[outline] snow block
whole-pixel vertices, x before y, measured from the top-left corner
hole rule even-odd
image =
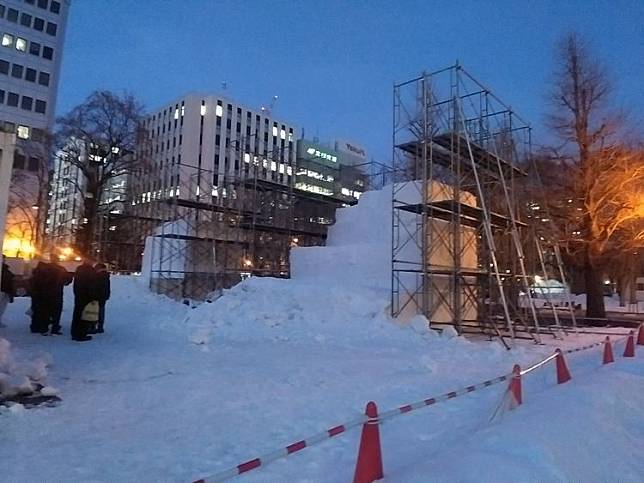
[[[369,402],[366,407],[365,415],[370,419],[364,423],[362,431],[357,462],[354,477],[354,483],[370,483],[383,478],[383,467],[382,462],[379,429],[377,406],[374,402]]]
[[[638,330],[637,345],[644,345],[644,324],[640,325]]]
[[[609,336],[607,336],[604,343],[603,362],[604,365],[609,363],[613,363],[614,359],[612,347]]]
[[[627,341],[623,357],[635,357],[635,349],[634,332],[630,331]]]
[[[522,393],[521,374],[521,370],[519,365],[514,365],[510,382],[508,389],[510,396],[510,409],[513,409],[517,407],[522,404]]]
[[[557,348],[556,353],[557,354],[556,359],[557,383],[562,384],[567,382],[572,379],[563,354],[561,350]]]

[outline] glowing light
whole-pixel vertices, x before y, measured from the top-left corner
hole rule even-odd
[[[30,239],[8,236],[4,241],[2,251],[3,254],[9,257],[18,257],[33,258],[36,252],[35,248]]]

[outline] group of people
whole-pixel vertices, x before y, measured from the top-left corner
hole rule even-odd
[[[88,341],[92,339],[91,334],[104,333],[105,305],[110,296],[110,277],[105,264],[99,263],[93,266],[90,260],[84,259],[73,274],[60,265],[53,255],[49,262],[39,261],[32,273],[29,285],[29,293],[31,297],[31,332],[46,335],[62,335],[60,322],[63,308],[63,291],[65,286],[73,282],[74,306],[71,328],[71,338],[76,341]],[[2,272],[2,286],[0,294],[0,321],[7,304],[13,301],[15,291],[14,276],[8,266],[3,261]]]

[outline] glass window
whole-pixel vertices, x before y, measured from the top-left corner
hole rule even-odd
[[[48,35],[55,36],[57,32],[57,26],[55,23],[49,22],[47,24],[46,32]]]
[[[23,75],[23,66],[18,64],[12,64],[12,69],[11,73],[12,77],[18,78],[21,79]]]
[[[4,74],[8,76],[10,63],[4,60],[0,60],[0,74]]]
[[[18,14],[19,14],[18,10],[17,10],[10,8],[9,7],[7,15],[7,19],[8,21],[16,23],[18,20]]]
[[[36,157],[30,157],[29,159],[28,170],[31,171],[35,172],[39,170],[40,164],[39,159]]]
[[[52,1],[50,6],[50,10],[52,13],[59,14],[60,12],[60,2],[53,0],[55,1]]]
[[[16,50],[23,52],[26,52],[27,48],[27,43],[26,39],[18,37],[16,39],[15,46]]]
[[[28,96],[23,96],[22,98],[21,105],[21,109],[31,111],[33,107],[33,98],[32,98]]]
[[[39,75],[39,81],[38,79],[39,84],[45,86],[49,86],[50,77],[49,73],[44,72],[40,72]]]
[[[14,42],[14,38],[13,35],[5,33],[2,38],[2,46],[6,47],[10,47],[12,46]]]
[[[38,17],[36,17],[35,19],[34,17],[33,27],[35,30],[42,31],[44,30],[44,27],[45,23],[43,19]]]
[[[22,139],[28,139],[29,137],[29,127],[21,125],[18,125],[17,130],[17,136]]]
[[[24,169],[25,165],[25,156],[17,151],[14,152],[14,156],[13,167],[16,169]]]
[[[35,111],[38,113],[45,114],[46,112],[46,102],[42,100],[36,100],[35,107]]]
[[[3,18],[5,14],[5,6],[0,4],[0,18]]]
[[[28,14],[24,13],[21,13],[20,22],[20,24],[27,27],[31,27],[32,16]]]
[[[33,5],[35,2],[35,0],[24,0],[25,2],[25,3]]]
[[[9,106],[13,107],[17,107],[18,105],[19,97],[17,93],[9,92],[7,103]]]
[[[5,92],[4,90],[0,90],[0,104],[3,104],[5,99]]]
[[[33,42],[30,42],[29,50],[30,54],[37,56],[41,55],[40,54],[40,50],[41,46],[39,43],[35,42],[31,41]]]
[[[36,70],[35,70],[31,68],[27,68],[25,78],[27,81],[34,82],[36,81]]]
[[[43,46],[42,53],[42,57],[46,59],[51,60],[53,59],[53,50],[51,47]]]
[[[38,0],[38,2],[37,4],[39,8],[47,9],[48,5],[48,0]]]

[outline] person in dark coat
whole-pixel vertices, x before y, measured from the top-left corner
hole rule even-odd
[[[74,307],[71,331],[72,339],[76,341],[87,341],[93,338],[87,335],[89,324],[82,320],[82,314],[85,306],[96,299],[96,273],[91,263],[88,259],[84,259],[81,265],[78,266],[75,272],[73,288],[74,292]]]
[[[0,287],[0,327],[6,327],[2,322],[2,317],[8,304],[13,302],[15,293],[14,276],[9,267],[4,261],[4,256],[2,256],[2,263]]]
[[[30,283],[30,293],[32,302],[31,309],[32,313],[31,332],[43,335],[48,335],[48,328],[50,317],[52,301],[52,287],[55,283],[56,273],[50,264],[43,261],[39,261],[32,273]]]
[[[50,267],[52,271],[52,285],[50,288],[50,295],[48,319],[48,324],[51,324],[51,335],[62,335],[60,321],[63,308],[63,298],[64,286],[69,285],[73,279],[73,275],[69,273],[66,269],[59,264],[57,258],[52,255],[50,263]]]
[[[107,301],[110,297],[111,293],[110,286],[110,275],[105,264],[101,263],[95,264],[96,276],[96,299],[99,303],[99,315],[98,326],[96,330],[97,333],[104,333],[105,307]]]

